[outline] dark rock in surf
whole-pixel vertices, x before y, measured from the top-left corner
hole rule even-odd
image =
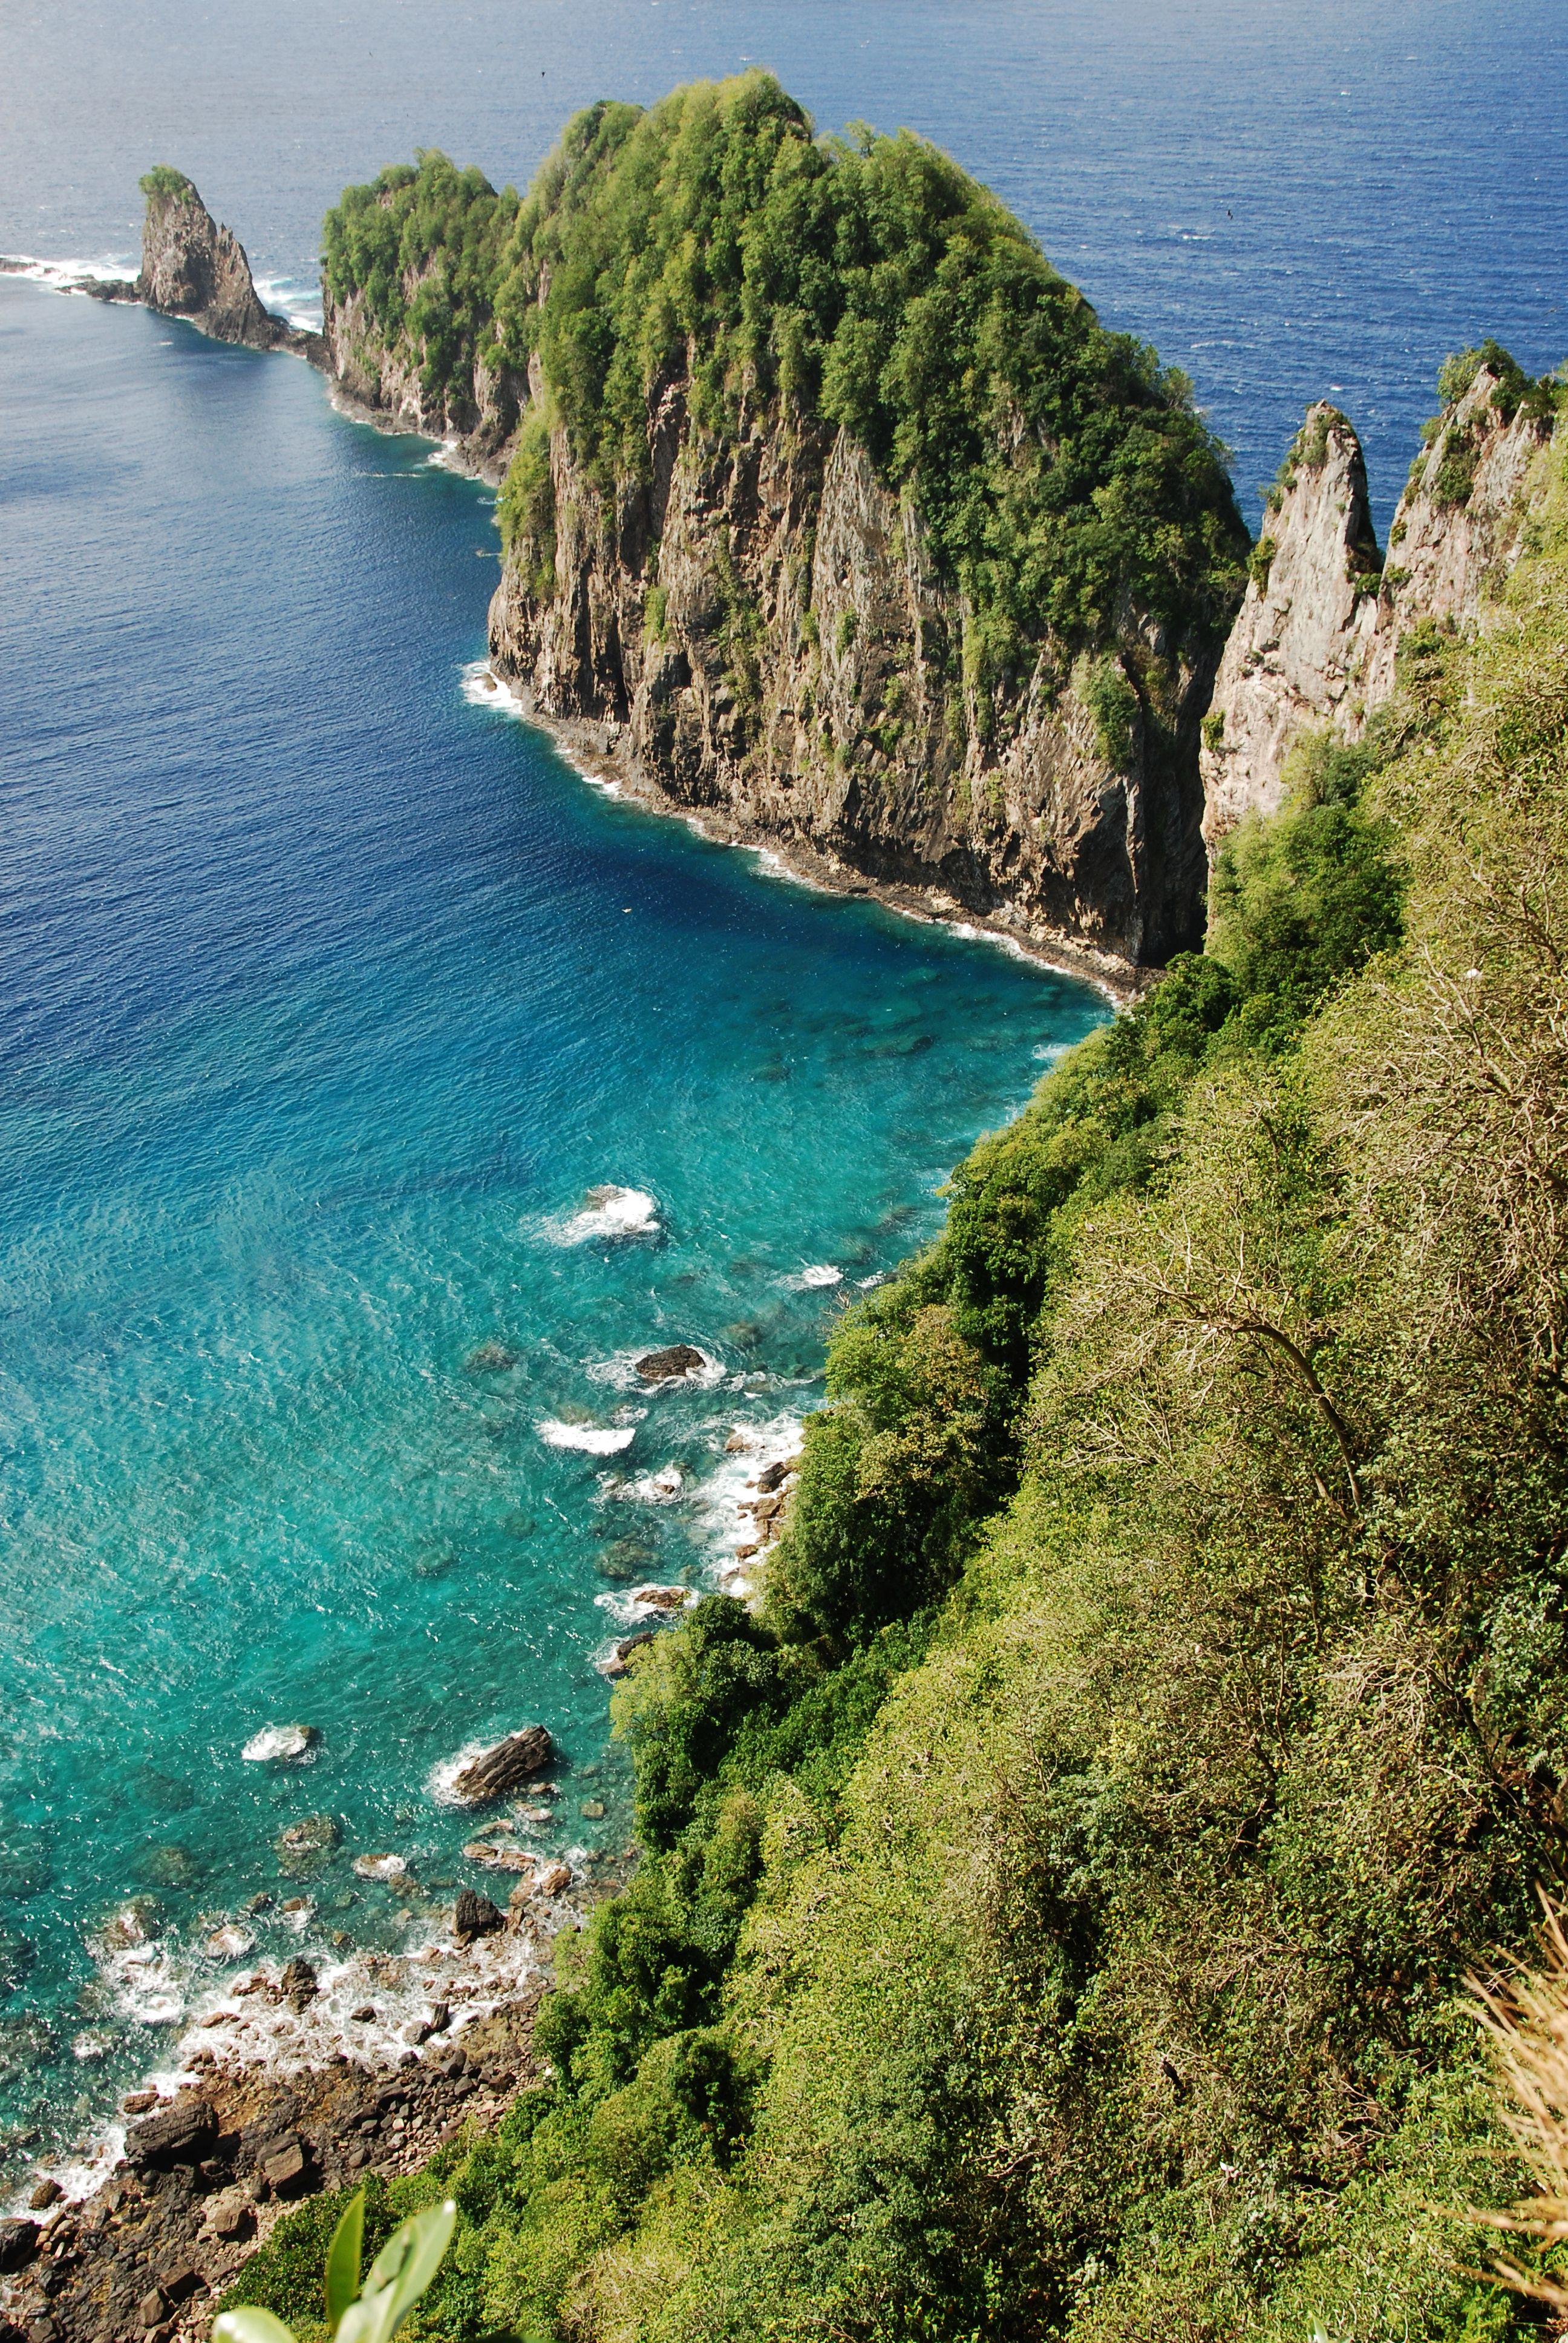
[[[475,1805],[502,1796],[548,1765],[554,1754],[550,1735],[542,1725],[534,1725],[522,1729],[473,1758],[458,1772],[453,1785],[453,1794],[463,1804]]]
[[[467,1946],[483,1936],[504,1931],[506,1925],[505,1916],[492,1901],[466,1886],[458,1896],[454,1914],[453,1933],[457,1945]]]
[[[648,1354],[636,1363],[636,1372],[640,1380],[650,1383],[688,1378],[701,1373],[707,1365],[704,1354],[691,1344],[678,1343]]]

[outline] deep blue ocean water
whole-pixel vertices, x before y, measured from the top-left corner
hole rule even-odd
[[[606,1745],[603,1653],[638,1580],[709,1582],[746,1467],[723,1443],[742,1423],[774,1453],[814,1397],[832,1312],[940,1224],[940,1182],[979,1131],[1017,1110],[1047,1059],[1104,1013],[1095,996],[980,945],[809,892],[591,789],[539,737],[465,694],[495,573],[488,499],[407,441],[345,422],[299,363],[215,348],[179,326],[0,280],[0,2153],[17,2168],[98,2121],[222,1970],[196,1948],[257,1889],[285,1895],[272,1841],[305,1813],[337,1816],[344,1844],[310,1878],[305,1943],[398,1944],[407,1904],[350,1872],[356,1852],[401,1851],[437,1903],[462,1871],[460,1821],[431,1796],[432,1770],[464,1745],[538,1715],[563,1745],[560,1818],[543,1836],[584,1855],[624,1845],[626,1779]],[[172,5],[63,0],[0,15],[0,250],[91,260],[135,254],[137,173],[156,158],[187,167],[276,286],[307,297],[320,214],[343,183],[428,142],[521,184],[570,107],[602,92],[647,98],[689,75],[770,63],[827,127],[856,116],[926,130],[1001,192],[1102,309],[1191,371],[1251,501],[1311,397],[1332,389],[1363,430],[1386,522],[1445,350],[1495,331],[1533,368],[1568,350],[1568,16],[1543,0],[1326,0],[1323,5],[901,0],[565,0]],[[91,1949],[102,1914],[141,1894],[162,1950],[145,1976]],[[629,1358],[681,1339],[714,1362],[703,1389],[639,1393]],[[324,1736],[308,1767],[247,1765],[240,1747],[264,1724],[299,1719]],[[580,1215],[600,1182],[635,1192],[627,1237]],[[486,1341],[516,1355],[505,1370],[469,1363]]]

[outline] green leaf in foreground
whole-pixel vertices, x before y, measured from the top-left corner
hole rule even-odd
[[[335,2329],[360,2292],[361,2265],[365,2215],[365,2193],[360,2188],[352,2198],[337,2227],[327,2254],[325,2271],[326,2312],[328,2322]]]

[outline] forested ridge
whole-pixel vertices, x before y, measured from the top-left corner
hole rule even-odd
[[[1473,2274],[1489,2249],[1462,2208],[1509,2203],[1522,2188],[1464,1980],[1531,1946],[1538,1885],[1560,1883],[1568,1742],[1564,1193],[1568,1193],[1568,476],[1561,431],[1530,548],[1477,639],[1419,628],[1402,646],[1401,690],[1354,747],[1303,739],[1282,813],[1242,825],[1219,860],[1209,941],[1049,1075],[1029,1109],[959,1167],[943,1238],[839,1322],[791,1513],[757,1613],[718,1595],[636,1658],[615,1710],[637,1768],[640,1868],[568,1945],[538,2026],[549,2079],[415,2179],[372,2189],[371,2228],[446,2190],[462,2214],[451,2260],[409,2332],[434,2338],[1057,2338],[1075,2343],[1523,2336],[1531,2310]],[[330,2203],[291,2216],[236,2291],[307,2321]]]
[[[610,507],[618,482],[648,472],[650,407],[678,378],[699,426],[724,437],[762,409],[845,429],[866,447],[884,479],[913,496],[969,614],[963,655],[971,685],[1028,671],[1048,636],[1067,658],[1113,640],[1137,659],[1130,607],[1148,621],[1141,656],[1154,687],[1161,628],[1197,655],[1221,639],[1241,588],[1247,543],[1220,447],[1193,406],[1190,384],[1130,336],[1110,333],[1000,201],[933,146],[908,132],[818,139],[804,111],[765,73],[678,89],[648,109],[604,101],[576,116],[524,197],[432,151],[346,192],[325,223],[324,280],[333,302],[358,300],[375,330],[420,368],[426,396],[461,414],[479,370],[538,367],[545,395],[529,408],[500,509],[504,533],[548,544],[548,431],[562,423],[577,462]]]

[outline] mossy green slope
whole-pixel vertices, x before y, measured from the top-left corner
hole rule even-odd
[[[1514,2185],[1464,2000],[1465,1972],[1529,1941],[1534,1884],[1559,1876],[1568,1766],[1568,1250],[1564,1246],[1568,781],[1568,493],[1559,470],[1532,551],[1482,640],[1412,639],[1400,697],[1358,749],[1307,744],[1285,813],[1241,832],[1221,867],[1212,942],[1050,1075],[1030,1110],[960,1168],[944,1239],[844,1322],[762,1617],[718,1597],[636,1663],[617,1707],[638,1765],[642,1869],[568,1948],[540,2031],[554,2078],[420,2186],[455,2188],[465,2218],[453,2265],[412,2331],[439,2338],[1046,2338],[1117,2343],[1523,2335],[1507,2298],[1462,2272],[1485,2248],[1452,2208],[1506,2198]],[[240,2291],[301,2311],[277,2246]]]

